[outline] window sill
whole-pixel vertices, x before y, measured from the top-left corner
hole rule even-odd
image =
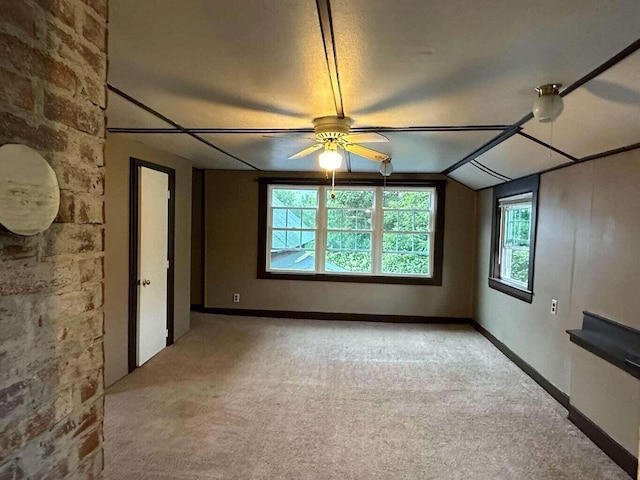
[[[419,277],[385,276],[359,275],[345,275],[325,274],[303,273],[299,274],[289,273],[280,273],[261,271],[256,278],[263,279],[291,280],[310,281],[340,282],[391,284],[425,285],[442,286],[442,278],[434,277],[429,278]]]
[[[513,297],[528,303],[532,303],[533,296],[533,292],[526,290],[521,289],[514,286],[506,283],[498,279],[492,278],[488,278],[489,287],[499,291]]]

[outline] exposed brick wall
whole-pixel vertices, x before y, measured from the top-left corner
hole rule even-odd
[[[107,0],[0,0],[0,143],[22,143],[38,150],[50,163],[56,172],[61,189],[61,207],[56,222],[48,231],[33,237],[21,238],[0,230],[0,480],[84,478],[98,478],[102,469],[103,367],[103,327],[104,173],[103,162],[105,137]]]

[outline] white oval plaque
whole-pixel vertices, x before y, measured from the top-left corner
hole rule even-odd
[[[38,153],[25,145],[7,144],[0,147],[0,224],[9,231],[18,235],[29,236],[37,234],[49,228],[58,213],[60,198],[59,187],[55,173],[46,160]]]

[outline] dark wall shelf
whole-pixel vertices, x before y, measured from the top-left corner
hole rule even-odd
[[[636,378],[640,379],[640,331],[634,329],[589,312],[584,311],[582,330],[567,330],[572,342],[618,367]]]

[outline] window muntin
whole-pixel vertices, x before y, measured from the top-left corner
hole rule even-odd
[[[529,277],[532,209],[532,200],[533,194],[530,192],[525,194],[499,199],[500,221],[501,230],[500,235],[500,248],[498,261],[500,266],[500,279],[522,289],[528,289],[528,281]]]
[[[270,185],[268,190],[267,253],[266,272],[315,273],[346,275],[419,277],[432,278],[434,270],[434,223],[436,207],[436,188],[336,187],[335,198],[331,198],[331,188],[323,186],[308,186]],[[282,209],[294,217],[284,218]],[[309,198],[309,192],[316,192],[316,196]],[[297,198],[302,196],[308,199],[304,201]]]

